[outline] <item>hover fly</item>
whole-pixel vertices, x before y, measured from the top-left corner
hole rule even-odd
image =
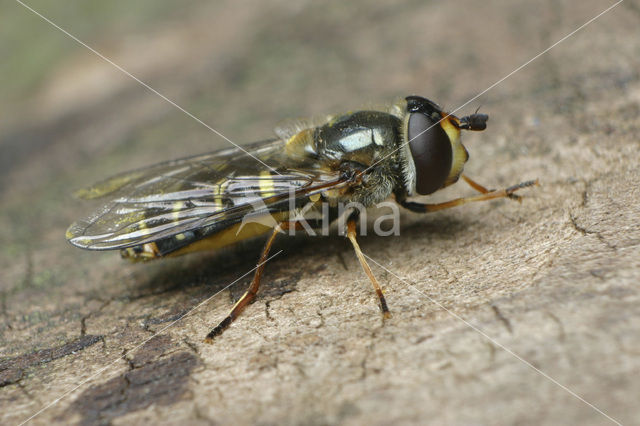
[[[480,131],[486,128],[488,115],[476,113],[460,118],[445,112],[434,102],[419,96],[409,97],[381,110],[363,110],[329,117],[318,123],[299,122],[276,129],[277,137],[240,148],[232,148],[172,161],[117,175],[91,187],[77,192],[78,197],[87,199],[106,198],[108,202],[96,213],[71,225],[66,235],[71,244],[81,248],[95,250],[119,249],[123,257],[135,261],[174,256],[196,251],[218,249],[261,234],[269,234],[249,288],[233,307],[229,313],[206,337],[207,343],[223,332],[256,296],[268,254],[277,234],[282,230],[300,227],[295,219],[303,206],[318,210],[324,202],[331,220],[337,219],[336,204],[350,202],[369,207],[391,197],[400,205],[414,212],[432,212],[472,202],[504,197],[519,198],[514,192],[537,183],[528,181],[500,190],[489,190],[462,174],[468,154],[460,139],[461,130]],[[410,196],[431,194],[458,181],[461,176],[479,194],[435,204],[425,204],[407,200]],[[365,272],[373,284],[383,315],[389,318],[389,310],[379,284],[370,269],[356,239],[357,211],[352,211],[346,221],[346,233]],[[245,215],[256,214],[273,217],[275,226],[271,227],[253,223],[242,226]],[[256,200],[262,207],[256,212]]]

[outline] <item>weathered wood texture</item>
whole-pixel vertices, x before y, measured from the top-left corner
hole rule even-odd
[[[463,109],[468,114],[479,106],[490,115],[488,131],[465,136],[471,156],[467,173],[491,188],[538,177],[542,186],[525,192],[524,202],[495,201],[424,216],[404,213],[400,238],[362,237],[361,249],[391,272],[372,266],[383,285],[393,318],[383,324],[372,290],[346,240],[338,237],[278,242],[285,252],[268,264],[263,292],[245,314],[210,347],[201,340],[241,293],[247,277],[176,323],[171,323],[252,268],[260,245],[233,253],[193,256],[144,265],[123,264],[116,253],[89,253],[70,247],[63,238],[67,225],[95,207],[72,199],[71,191],[113,173],[157,161],[224,147],[224,141],[17,4],[3,5],[22,27],[8,27],[2,50],[16,52],[1,69],[5,96],[0,105],[1,192],[0,209],[0,424],[17,424],[87,379],[92,379],[31,420],[31,424],[67,423],[160,424],[332,424],[609,424],[611,420],[571,394],[568,389],[623,424],[639,423],[640,367],[640,79],[640,4],[628,0]],[[609,6],[602,1],[469,1],[377,4],[361,2],[297,3],[194,2],[177,7],[143,2],[133,11],[123,2],[108,2],[114,9],[94,10],[37,2],[37,9],[235,141],[246,142],[264,137],[279,119],[343,110],[412,93],[427,95],[452,110]],[[459,183],[442,197],[472,193]]]

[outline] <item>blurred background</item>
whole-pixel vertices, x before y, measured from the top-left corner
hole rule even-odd
[[[407,0],[392,2],[338,1],[175,1],[157,0],[69,1],[29,0],[26,4],[239,145],[273,136],[273,129],[281,120],[339,112],[412,94],[424,95],[450,110],[462,104],[606,8],[614,2],[557,0],[541,1],[460,0],[453,2]],[[100,292],[105,276],[126,277],[132,267],[121,263],[118,256],[85,252],[68,246],[63,235],[68,225],[96,207],[73,199],[71,192],[113,174],[157,162],[229,146],[226,141],[17,2],[7,1],[0,6],[0,295],[2,356],[12,356],[31,348],[46,347],[78,332],[59,323],[76,321],[83,305],[82,291]],[[459,114],[470,114],[478,108],[490,115],[489,129],[485,133],[465,135],[470,154],[469,175],[492,187],[538,177],[569,178],[591,172],[573,154],[559,154],[556,148],[577,143],[572,130],[606,132],[609,112],[637,114],[639,58],[638,25],[640,9],[637,2],[629,0],[462,109]],[[606,99],[612,110],[606,111],[586,101]],[[622,108],[616,102],[627,95],[636,100]]]
[[[603,1],[510,2],[507,8],[502,1],[444,3],[432,1],[403,1],[390,3],[285,1],[249,2],[163,1],[57,2],[33,0],[28,5],[238,144],[273,136],[272,129],[280,120],[344,111],[371,103],[388,102],[408,94],[423,94],[449,109],[457,107],[596,14]],[[69,197],[73,190],[118,172],[164,160],[225,147],[227,142],[15,1],[3,4],[0,32],[0,191],[0,237],[3,242],[0,267],[4,292],[23,279],[25,266],[38,256],[36,276],[59,276],[59,250],[73,263],[80,254],[61,241],[66,227],[78,214],[93,209]],[[606,85],[619,85],[636,76],[635,51],[625,51],[624,43],[601,36],[615,21],[609,17],[588,31],[600,37],[579,36],[548,53],[459,112],[469,113],[480,107],[491,116],[490,127],[500,122],[501,108],[522,111],[521,122],[533,125],[540,112],[526,108],[531,93],[556,92],[548,108],[557,113],[573,98],[581,96],[579,87],[588,84],[585,68],[575,65],[572,57],[577,45],[589,44],[599,59],[590,62],[589,74],[600,75]],[[616,22],[634,22],[639,13],[630,1],[616,15]],[[616,75],[611,75],[610,62],[623,63]],[[522,145],[511,148],[524,153],[532,147]]]

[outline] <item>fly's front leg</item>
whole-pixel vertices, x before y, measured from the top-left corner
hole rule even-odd
[[[244,293],[232,308],[227,316],[213,329],[208,333],[205,339],[205,343],[212,343],[214,338],[219,335],[228,328],[231,323],[239,316],[249,303],[253,301],[259,289],[261,279],[269,253],[277,234],[282,230],[286,230],[293,226],[298,227],[298,223],[294,222],[283,222],[277,225],[265,244],[252,280],[248,290]]]
[[[357,257],[364,271],[369,278],[380,301],[380,307],[384,318],[386,319],[391,318],[391,314],[389,310],[381,288],[377,280],[373,274],[360,248],[356,238],[356,224],[357,218],[352,215],[347,221],[347,235],[353,246]]]
[[[479,187],[487,191],[486,192],[476,196],[459,198],[445,202],[433,204],[426,204],[406,201],[405,199],[399,197],[397,200],[399,204],[408,209],[415,212],[424,213],[436,211],[454,207],[465,204],[470,202],[483,201],[499,198],[511,197],[512,194],[522,188],[538,185],[538,179],[517,184],[504,189],[490,191],[479,185]]]
[[[479,192],[483,194],[486,194],[493,191],[494,190],[490,190],[483,186],[478,183],[467,176],[463,174],[461,176],[466,183],[474,189]],[[508,198],[521,202],[522,198],[522,197],[516,194],[512,193],[507,195]]]

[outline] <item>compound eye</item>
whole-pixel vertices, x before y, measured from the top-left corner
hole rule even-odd
[[[448,135],[437,121],[422,113],[412,113],[409,118],[407,134],[416,171],[416,192],[421,195],[428,195],[440,189],[444,184],[451,170],[453,153]]]

